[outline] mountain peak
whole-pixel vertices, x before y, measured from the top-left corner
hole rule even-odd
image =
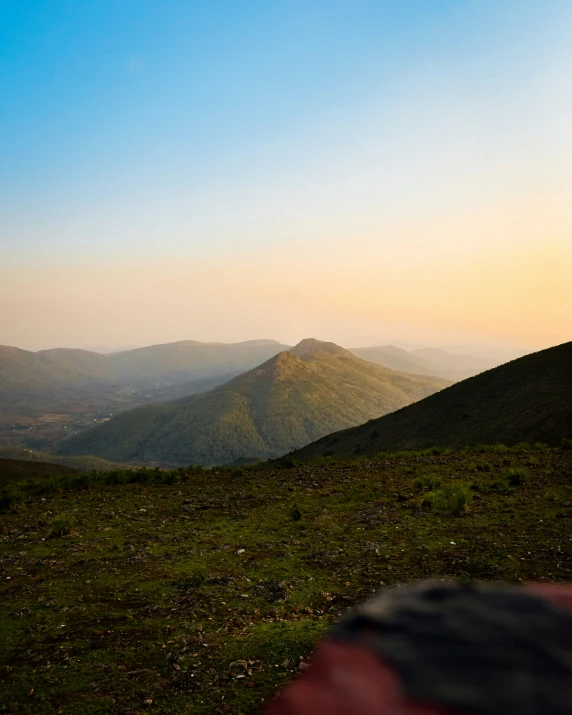
[[[345,429],[400,408],[445,386],[446,382],[433,378],[404,375],[354,357],[336,344],[305,339],[291,351],[282,351],[256,367],[211,390],[173,401],[147,405],[134,411],[125,411],[93,429],[71,436],[61,448],[66,453],[123,456],[127,459],[169,465],[226,463],[253,454],[263,458],[275,457],[307,444],[337,429]]]
[[[322,352],[333,355],[343,354],[347,352],[345,349],[332,342],[321,341],[313,338],[305,338],[289,351],[299,357],[305,357],[319,351]]]

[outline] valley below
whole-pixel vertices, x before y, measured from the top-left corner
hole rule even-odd
[[[100,385],[82,389],[65,388],[43,393],[19,391],[17,395],[0,395],[0,445],[20,446],[43,451],[56,451],[62,441],[75,434],[103,424],[115,415],[142,406],[177,399],[209,390],[235,376],[233,372],[171,385],[160,382],[140,385]]]

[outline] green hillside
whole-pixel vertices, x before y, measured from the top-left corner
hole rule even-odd
[[[0,444],[15,444],[36,449],[53,451],[57,444],[69,434],[80,431],[112,415],[143,404],[176,399],[210,389],[259,364],[287,347],[272,340],[257,340],[230,344],[189,341],[153,346],[105,355],[83,350],[57,349],[34,352],[0,346]]]
[[[92,454],[119,461],[157,462],[165,465],[227,463],[243,457],[274,457],[301,446],[335,430],[357,424],[399,408],[435,392],[448,384],[445,380],[401,373],[361,360],[337,345],[306,339],[291,351],[284,351],[261,365],[208,392],[180,400],[136,409],[117,416],[102,425],[72,437],[62,444],[63,454]]]
[[[0,393],[22,391],[27,393],[35,391],[48,391],[65,386],[74,387],[112,380],[114,375],[108,364],[106,356],[81,350],[57,350],[41,351],[36,353],[7,346],[0,346]]]
[[[99,472],[117,469],[122,469],[131,468],[131,465],[111,461],[90,455],[77,455],[67,456],[51,454],[36,450],[11,446],[0,446],[0,458],[16,461],[23,461],[29,464],[36,463],[48,467],[64,467],[76,471],[95,471]]]
[[[559,346],[528,355],[456,384],[415,404],[358,427],[325,437],[295,453],[294,457],[302,460],[315,459],[324,455],[343,456],[354,454],[374,455],[378,452],[427,448],[435,445],[458,446],[497,442],[515,444],[521,441],[557,444],[564,438],[572,438],[572,341]]]

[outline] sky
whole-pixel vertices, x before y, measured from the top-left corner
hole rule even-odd
[[[270,337],[292,344],[309,335],[351,346],[404,342],[537,349],[572,340],[572,3],[567,0],[86,0],[0,0],[0,343],[33,350],[51,347],[132,346],[188,339],[225,342]]]

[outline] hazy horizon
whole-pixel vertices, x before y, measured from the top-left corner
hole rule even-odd
[[[57,344],[23,346],[19,345],[11,345],[7,346],[34,352],[56,349],[71,349],[84,350],[101,354],[110,354],[140,349],[159,345],[172,344],[180,342],[196,342],[204,344],[212,344],[229,345],[252,341],[272,341],[285,346],[293,347],[305,339],[312,338],[329,342],[333,342],[347,349],[354,349],[389,346],[397,347],[409,352],[429,348],[436,348],[452,354],[462,355],[466,354],[486,358],[503,358],[512,359],[536,350],[530,346],[516,345],[497,345],[490,343],[418,342],[396,339],[378,339],[365,337],[355,340],[334,340],[329,336],[312,336],[306,335],[295,339],[283,340],[271,337],[246,338],[245,340],[196,340],[196,338],[183,338],[179,340],[165,342],[161,341],[152,341],[148,343],[134,345],[74,344],[65,345]],[[538,349],[553,347],[553,345],[546,345]]]
[[[49,347],[138,346],[187,340],[227,342],[270,337],[290,345],[309,335],[351,347],[409,342],[430,346],[465,345],[531,351],[572,340],[572,5],[566,0],[451,0],[380,2],[325,0],[260,3],[141,2],[8,0],[0,6],[0,70],[4,96],[0,130],[0,344],[36,350]]]

